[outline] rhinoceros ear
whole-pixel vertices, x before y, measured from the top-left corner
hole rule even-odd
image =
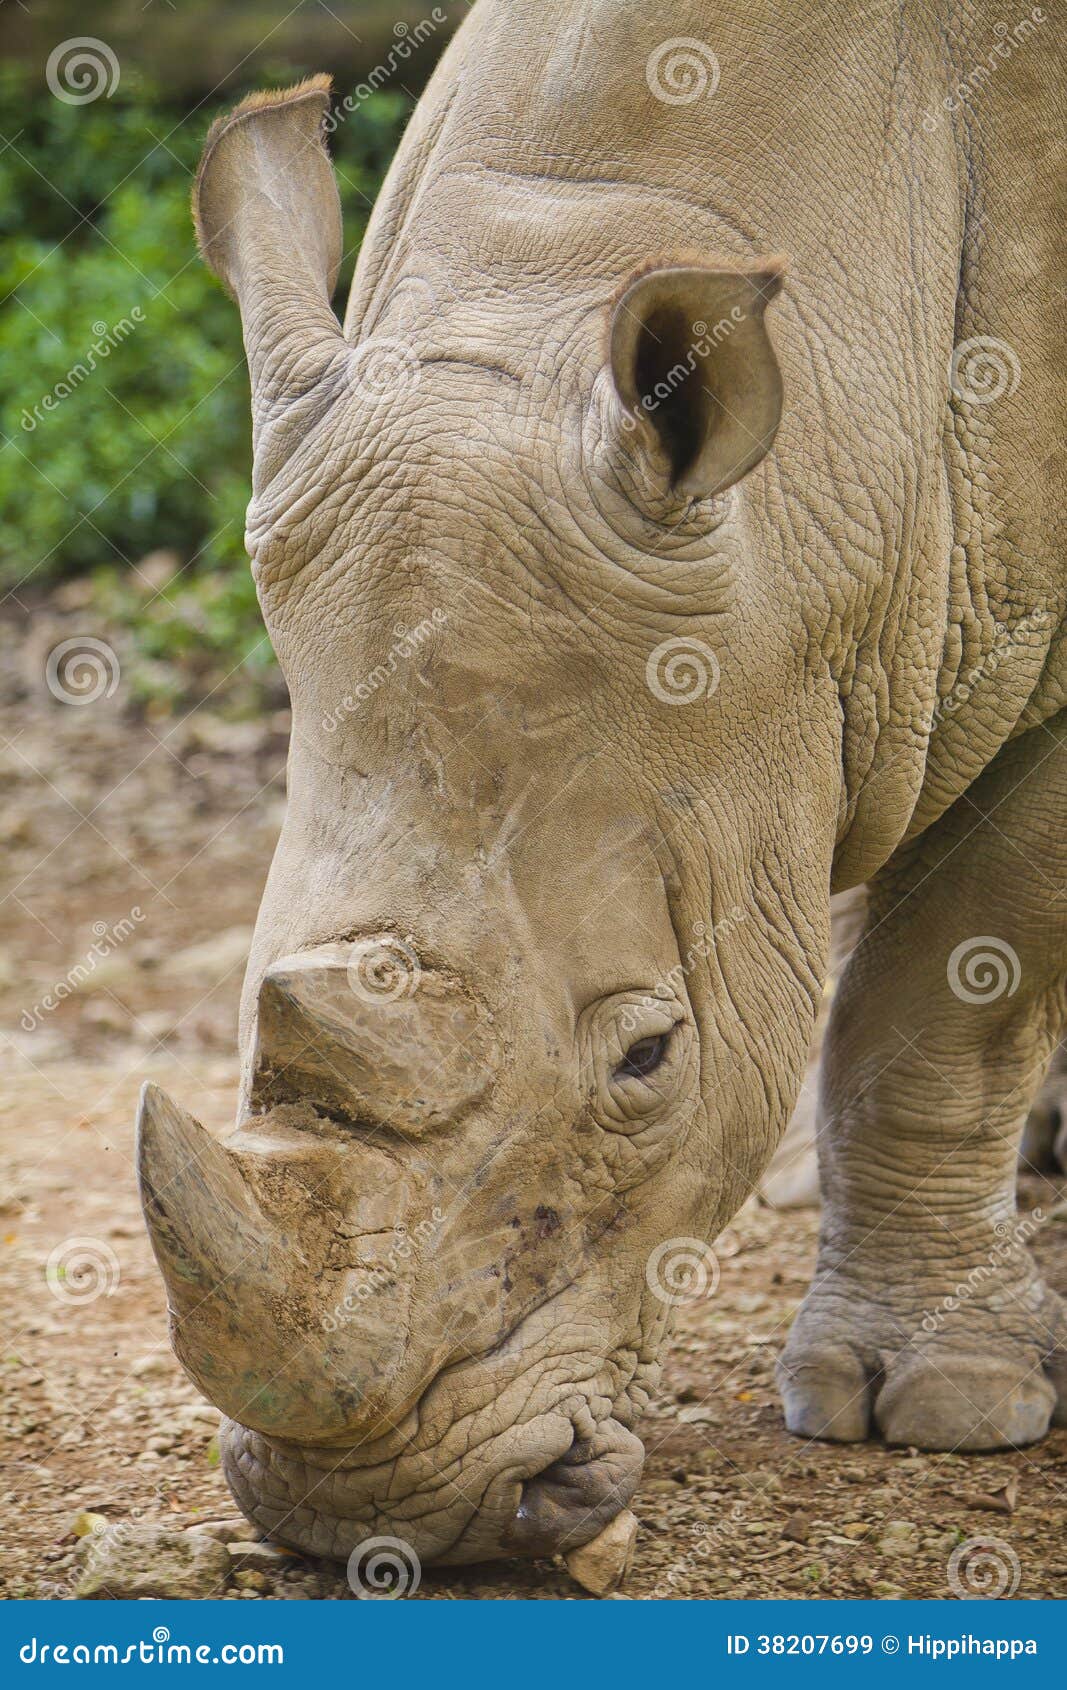
[[[208,135],[193,194],[194,221],[203,257],[239,304],[252,386],[254,424],[257,432],[317,384],[333,361],[348,351],[330,304],[342,253],[342,226],[336,182],[323,142],[323,120],[329,105],[330,78],[317,76],[288,90],[252,95],[214,125]]]
[[[610,365],[622,412],[620,438],[641,439],[670,490],[688,498],[709,498],[724,492],[761,460],[772,444],[782,414],[782,378],[764,319],[765,308],[780,289],[785,260],[774,256],[751,266],[709,267],[670,267],[648,270],[627,286],[616,304],[611,321]]]

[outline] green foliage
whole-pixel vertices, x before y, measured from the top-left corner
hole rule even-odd
[[[108,630],[124,630],[122,673],[128,696],[135,704],[159,706],[165,712],[191,698],[219,692],[218,704],[230,718],[257,713],[275,691],[277,684],[273,653],[261,621],[253,579],[246,561],[238,558],[232,565],[210,569],[186,568],[156,590],[131,570],[109,567],[97,570],[93,578],[92,610]]]
[[[138,633],[149,661],[206,640],[237,655],[261,637],[242,539],[249,478],[248,392],[237,311],[197,258],[188,203],[192,175],[214,108],[180,112],[125,75],[117,94],[80,106],[64,104],[10,69],[0,76],[0,439],[0,588],[25,593],[69,574],[104,569],[100,594],[120,620],[150,599],[152,610],[138,614]],[[374,197],[410,109],[405,96],[385,89],[364,102],[337,128],[332,143],[345,212],[346,284]],[[118,572],[160,547],[175,550],[186,568],[161,601],[121,586]]]

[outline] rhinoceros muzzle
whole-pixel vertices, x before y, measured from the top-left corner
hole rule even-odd
[[[609,1415],[591,1416],[585,1397],[564,1381],[535,1415],[517,1394],[512,1408],[500,1403],[528,1344],[534,1372],[555,1296],[566,1293],[580,1268],[576,1247],[560,1245],[554,1271],[542,1272],[543,1218],[530,1232],[516,1213],[474,1238],[465,1193],[442,1172],[441,1143],[490,1090],[498,1059],[491,1026],[449,977],[428,969],[403,993],[391,982],[377,997],[359,968],[362,947],[345,942],[284,959],[268,971],[258,993],[255,1066],[246,1118],[220,1142],[156,1086],[144,1086],[139,1117],[139,1172],[146,1223],[167,1289],[174,1349],[193,1380],[224,1413],[223,1465],[240,1504],[267,1530],[313,1552],[345,1555],[373,1529],[405,1529],[381,1501],[409,1467],[413,1506],[423,1487],[437,1498],[440,1520],[409,1524],[422,1555],[471,1560],[498,1553],[539,1554],[592,1537],[624,1505],[636,1486],[643,1453],[638,1439]],[[467,1412],[464,1378],[486,1443],[481,1467],[463,1472],[449,1451],[449,1430]]]

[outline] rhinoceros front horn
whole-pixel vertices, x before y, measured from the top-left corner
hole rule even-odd
[[[268,1415],[277,1410],[267,1391],[262,1366],[263,1339],[283,1280],[286,1239],[263,1215],[235,1157],[158,1087],[147,1083],[142,1090],[138,1121],[138,1162],[142,1203],[149,1235],[166,1286],[173,1347],[189,1374],[215,1403],[228,1409],[260,1402]]]
[[[139,1179],[147,1228],[167,1290],[173,1349],[196,1384],[231,1419],[270,1435],[327,1439],[379,1421],[380,1398],[417,1393],[417,1380],[396,1381],[408,1339],[413,1248],[397,1264],[388,1258],[392,1234],[382,1231],[381,1213],[402,1213],[407,1184],[391,1158],[362,1145],[358,1151],[369,1207],[346,1217],[330,1200],[330,1173],[340,1153],[330,1140],[237,1133],[230,1145],[220,1143],[158,1087],[147,1083],[142,1092],[138,1124]],[[352,1286],[351,1309],[334,1312]]]
[[[171,1296],[172,1313],[176,1313],[174,1294],[224,1295],[227,1280],[252,1262],[264,1263],[268,1234],[244,1178],[233,1158],[192,1116],[158,1087],[147,1082],[142,1089],[138,1118],[138,1170],[142,1204],[152,1245]]]

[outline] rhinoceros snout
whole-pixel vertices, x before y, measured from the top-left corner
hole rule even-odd
[[[310,1101],[344,1118],[418,1135],[453,1122],[488,1091],[499,1063],[487,1015],[454,974],[424,965],[410,941],[388,933],[321,946],[280,959],[267,970],[258,992],[256,1050],[252,1096],[253,1108],[287,1100]]]

